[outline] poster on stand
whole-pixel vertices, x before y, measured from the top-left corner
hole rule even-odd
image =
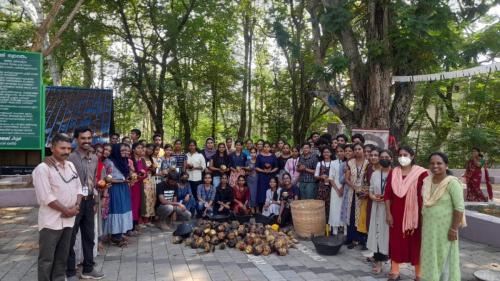
[[[356,129],[358,128],[350,130],[352,131],[352,135],[357,134],[362,134],[365,139],[365,144],[372,144],[376,146],[381,148],[388,149],[389,147],[389,130],[367,129]]]

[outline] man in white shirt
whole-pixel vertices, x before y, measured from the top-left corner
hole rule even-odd
[[[189,176],[189,181],[192,192],[192,194],[197,194],[197,188],[202,182],[202,171],[206,169],[206,164],[205,159],[201,153],[198,154],[196,141],[191,140],[188,145],[188,150],[189,150],[186,154],[187,158],[186,163],[186,170]]]
[[[71,152],[71,140],[67,135],[61,134],[56,134],[51,141],[52,160],[56,165],[50,166],[44,163],[39,164],[34,170],[32,174],[37,200],[40,206],[38,216],[39,238],[38,277],[39,281],[60,280],[65,280],[66,265],[70,247],[70,242],[75,221],[75,217],[79,211],[79,207],[82,196],[82,186],[74,165],[70,162],[66,160]]]

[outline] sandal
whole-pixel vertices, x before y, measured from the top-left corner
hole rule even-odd
[[[390,273],[389,275],[389,279],[386,280],[388,281],[396,281],[401,280],[400,274],[398,274]]]
[[[111,238],[111,243],[121,248],[125,247],[129,244],[123,239],[115,239]]]
[[[380,264],[374,264],[372,268],[372,274],[377,275],[379,275],[382,271],[382,265]]]

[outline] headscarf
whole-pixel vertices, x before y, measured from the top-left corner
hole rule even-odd
[[[212,138],[210,137],[205,140],[205,145],[203,150],[203,154],[206,160],[208,161],[212,159],[213,157],[218,151],[215,144],[214,142],[214,146],[210,151],[206,146],[206,142],[209,140],[216,141]]]
[[[123,175],[126,179],[129,175],[130,171],[127,158],[121,156],[121,150],[120,152],[121,146],[124,144],[113,144],[112,147],[112,151],[109,157],[109,158],[113,163],[114,165]]]

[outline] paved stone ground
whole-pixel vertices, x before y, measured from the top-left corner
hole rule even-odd
[[[371,267],[366,262],[362,252],[358,250],[348,250],[343,247],[338,256],[318,256],[315,252],[312,243],[308,241],[301,241],[297,249],[292,249],[288,256],[280,257],[274,254],[266,257],[249,256],[235,249],[217,250],[213,253],[205,254],[184,246],[170,243],[171,233],[161,232],[155,228],[147,228],[140,237],[132,239],[130,244],[127,248],[108,247],[104,254],[96,258],[98,268],[106,274],[106,280],[202,281],[243,281],[250,280],[260,281],[271,280],[275,281],[286,280],[294,281],[303,280],[311,281],[326,280],[358,280],[362,281],[387,280],[381,276],[377,277],[370,274]],[[37,241],[36,208],[7,208],[0,210],[0,281],[36,280],[36,272],[38,248]],[[461,239],[461,261],[463,273],[463,280],[473,280],[472,272],[479,269],[488,269],[500,270],[500,250]],[[402,273],[405,280],[411,280],[414,271],[404,266]],[[390,265],[386,264],[384,269],[386,273]]]

